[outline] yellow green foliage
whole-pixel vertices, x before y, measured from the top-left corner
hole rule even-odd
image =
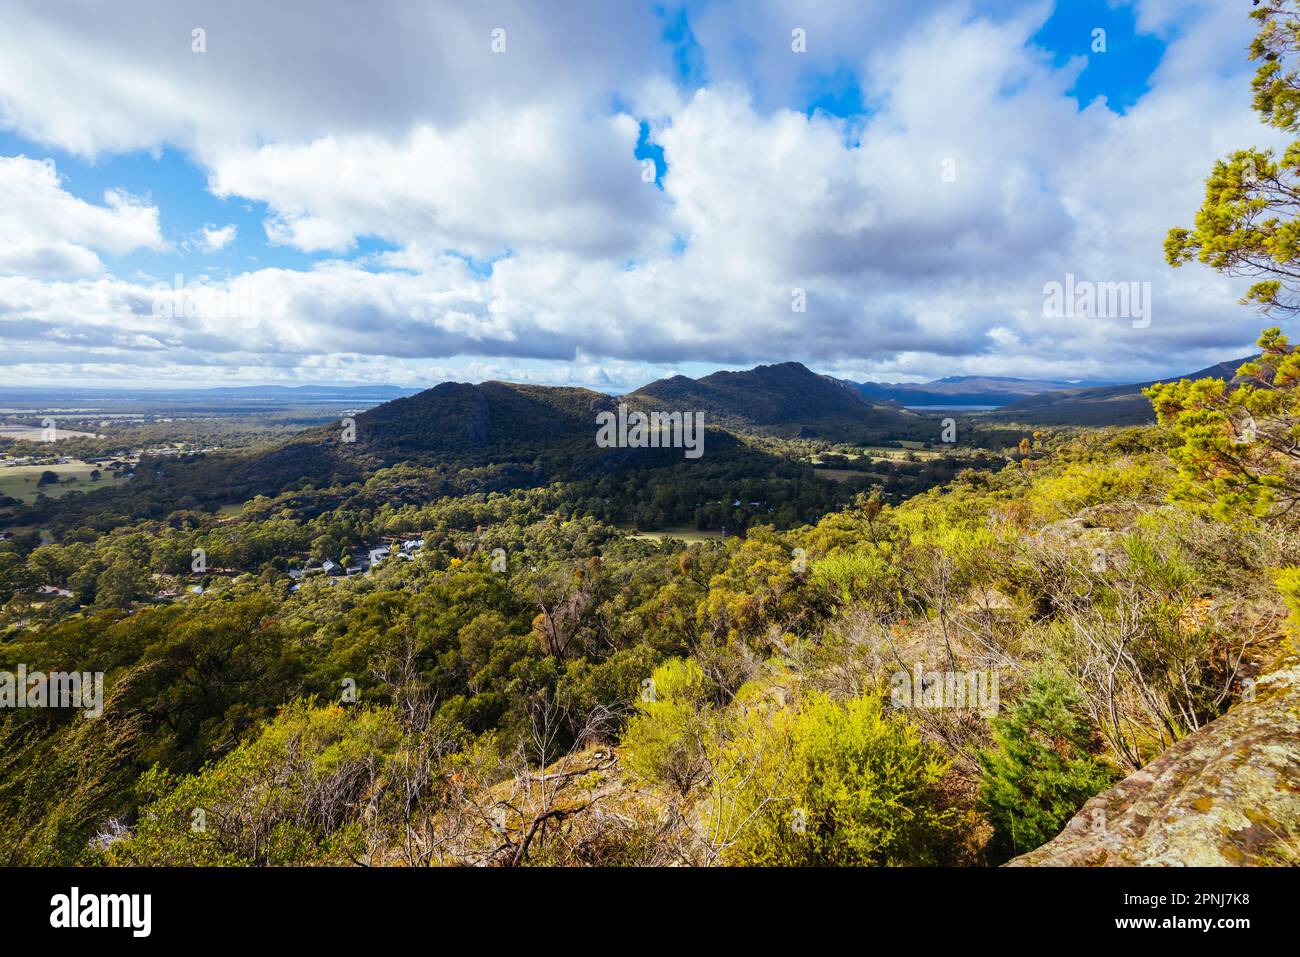
[[[1124,457],[1116,460],[1072,463],[1058,474],[1045,476],[1035,481],[1026,498],[1035,515],[1048,521],[1075,515],[1084,508],[1096,505],[1150,499],[1167,485],[1166,471],[1155,462]]]
[[[340,707],[315,707],[304,701],[288,705],[257,737],[196,774],[176,778],[156,768],[142,777],[139,787],[148,800],[141,811],[139,825],[130,837],[113,844],[104,851],[105,863],[158,866],[345,863],[347,847],[354,841],[359,813],[401,740],[401,726],[393,709],[346,710]]]
[[[637,705],[637,714],[630,719],[622,739],[624,764],[636,774],[662,783],[685,797],[708,773],[704,742],[711,732],[712,721],[708,708],[704,671],[694,659],[670,659],[655,669]]]
[[[1179,473],[1172,492],[1179,501],[1207,507],[1217,516],[1227,518],[1240,513],[1263,517],[1289,514],[1300,501],[1300,352],[1276,328],[1265,330],[1258,341],[1262,356],[1238,369],[1239,384],[1230,390],[1223,380],[1207,379],[1158,384],[1147,389],[1161,424],[1169,429],[1176,442],[1170,453]]]
[[[767,697],[732,718],[736,725],[715,747],[713,762],[718,771],[708,801],[708,826],[727,863],[742,865],[919,865],[940,863],[957,840],[958,812],[946,806],[939,786],[947,766],[939,751],[923,741],[910,722],[887,715],[879,697],[868,694],[842,701],[811,691],[794,707],[773,707]]]
[[[1300,567],[1289,567],[1279,571],[1275,576],[1275,581],[1290,612],[1290,624],[1293,642],[1300,643]]]

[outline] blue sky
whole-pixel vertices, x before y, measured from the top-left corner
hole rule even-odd
[[[327,252],[305,253],[290,245],[268,242],[263,225],[269,211],[265,202],[212,195],[203,166],[186,152],[170,146],[85,157],[31,140],[11,130],[0,130],[0,155],[54,159],[67,193],[96,204],[108,189],[123,189],[158,206],[162,216],[163,236],[171,247],[167,252],[142,249],[104,259],[110,274],[126,280],[143,273],[170,281],[173,274],[227,276],[258,268],[302,269],[336,254]],[[1109,108],[1121,113],[1141,96],[1166,44],[1157,37],[1136,32],[1132,7],[1111,5],[1104,0],[1079,0],[1058,5],[1031,41],[1060,66],[1079,56],[1087,62],[1070,92],[1083,108],[1096,97],[1105,97]],[[792,107],[808,114],[820,110],[849,121],[869,113],[861,91],[861,79],[848,59],[834,71],[811,69],[801,75]],[[689,11],[683,8],[663,13],[664,41],[671,48],[678,81],[691,89],[708,85],[705,54],[691,33]],[[192,247],[204,226],[219,227],[236,224],[236,239],[218,252],[202,252]],[[651,159],[656,164],[656,184],[661,186],[666,167],[662,148],[649,139],[649,124],[643,121],[634,157]],[[345,255],[357,261],[391,246],[372,237],[360,237]],[[1092,55],[1093,29],[1106,29],[1107,53],[1123,51],[1120,56]],[[613,109],[629,109],[615,98]]]
[[[513,2],[472,12],[446,7],[423,23],[381,3],[368,30],[356,32],[346,8],[326,3],[309,23],[285,15],[260,22],[239,2],[222,11],[171,3],[62,13],[20,2],[0,65],[0,157],[54,161],[57,181],[16,159],[4,167],[9,187],[27,198],[3,225],[18,238],[0,250],[0,326],[9,345],[7,378],[28,384],[287,382],[431,384],[441,378],[524,378],[620,390],[657,376],[796,359],[835,375],[896,380],[983,373],[1090,378],[1184,372],[1240,351],[1259,322],[1236,307],[1233,282],[1160,263],[1162,231],[1192,216],[1200,179],[1223,147],[1258,134],[1249,106],[1246,17],[1210,3],[1118,2],[823,4],[649,3],[622,18],[594,5],[548,20]],[[1043,283],[1064,275],[1155,282],[1168,319],[1152,330],[1045,327],[1036,311]],[[222,287],[241,281],[259,294],[258,318],[200,314],[162,323],[146,307],[151,283],[179,274]],[[495,55],[485,39],[502,23],[511,46]],[[1187,64],[1214,50],[1208,81]],[[793,288],[807,290],[808,313],[790,310]],[[197,23],[205,23],[205,51],[190,48]],[[205,249],[204,229],[234,236]],[[1159,162],[1164,149],[1180,155],[1179,171]],[[790,49],[794,29],[806,34],[806,53]]]

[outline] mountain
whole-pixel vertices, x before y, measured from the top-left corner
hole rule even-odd
[[[232,465],[227,481],[233,489],[255,494],[287,488],[304,480],[322,486],[362,480],[375,470],[405,463],[447,469],[451,477],[445,494],[500,490],[612,473],[628,469],[668,466],[684,461],[682,448],[601,448],[596,443],[598,412],[615,411],[619,402],[611,396],[583,388],[540,386],[491,381],[478,384],[448,382],[352,416],[354,441],[343,441],[347,424],[342,420],[302,432],[272,447],[256,450]],[[712,457],[740,447],[738,440],[706,420],[706,448]]]
[[[1181,379],[1217,378],[1232,380],[1239,366],[1254,357],[1250,356],[1217,364],[1187,375],[1134,384],[1092,388],[1075,388],[1028,397],[981,416],[986,420],[1041,425],[1087,425],[1091,426],[1151,424],[1155,422],[1155,414],[1149,399],[1142,394],[1143,389],[1156,383],[1175,382]]]
[[[721,371],[695,380],[681,375],[655,381],[623,397],[630,407],[645,410],[704,412],[705,421],[729,429],[785,436],[814,437],[838,441],[868,443],[888,438],[908,437],[930,429],[928,420],[909,412],[868,399],[849,384],[828,376],[816,374],[798,362],[787,362],[739,372]]]
[[[808,437],[867,444],[894,438],[932,438],[934,420],[890,406],[873,405],[835,379],[815,374],[794,362],[739,372],[719,372],[696,381],[680,376],[654,383],[620,399],[589,389],[493,382],[477,384],[448,382],[359,411],[352,405],[334,405],[336,419],[283,439],[257,446],[160,463],[155,468],[139,470],[130,485],[104,491],[87,507],[159,516],[176,507],[190,508],[275,495],[291,489],[336,487],[365,482],[377,470],[408,464],[437,470],[437,476],[420,475],[421,493],[429,497],[483,493],[653,470],[687,468],[696,479],[710,476],[722,483],[727,474],[771,475],[787,465],[796,472],[801,468],[738,438],[732,431]],[[621,402],[645,412],[703,412],[704,460],[686,457],[686,448],[599,447],[597,414],[616,411]],[[73,515],[64,501],[60,515]]]
[[[354,414],[339,411],[340,420],[303,431],[285,441],[224,456],[221,468],[221,495],[230,501],[309,484],[321,487],[364,481],[375,470],[405,463],[447,470],[447,494],[506,489],[682,463],[683,449],[600,448],[596,443],[597,413],[616,410],[619,403],[648,412],[702,412],[707,433],[705,445],[711,465],[746,448],[730,431],[813,437],[867,444],[891,438],[931,437],[934,420],[890,406],[873,405],[835,379],[816,374],[795,362],[738,372],[721,372],[696,380],[680,376],[653,383],[620,399],[587,389],[493,382],[477,384],[447,382]],[[162,478],[175,498],[190,495],[200,501],[211,497],[212,468],[197,462],[192,469],[179,464],[169,466]],[[146,474],[137,485],[154,480]]]
[[[525,385],[491,381],[478,384],[446,382],[410,396],[395,399],[353,416],[352,441],[345,441],[345,421],[313,428],[251,458],[249,480],[275,486],[282,477],[306,476],[319,481],[359,478],[368,471],[406,462],[422,465],[455,465],[466,468],[505,463],[530,464],[539,458],[584,460],[593,457],[596,414],[615,405],[609,396],[586,389]]]
[[[898,383],[854,382],[848,383],[869,401],[893,401],[905,406],[949,406],[982,405],[1001,406],[1025,397],[1046,392],[1103,384],[1028,379],[1005,376],[950,376],[923,383]]]

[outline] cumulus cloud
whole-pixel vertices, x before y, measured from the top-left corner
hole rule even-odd
[[[0,195],[6,197],[0,207],[0,273],[45,277],[92,276],[105,268],[95,249],[119,255],[140,247],[159,249],[166,247],[159,229],[159,209],[122,192],[111,190],[104,194],[103,206],[86,202],[68,193],[62,186],[54,164],[21,156],[0,158]]]
[[[215,162],[211,185],[215,194],[264,200],[274,213],[267,226],[270,239],[308,251],[344,252],[363,234],[406,246],[414,244],[455,249],[474,256],[497,256],[512,248],[565,248],[596,256],[629,256],[666,237],[659,234],[661,195],[643,182],[634,152],[640,132],[636,120],[625,114],[591,118],[569,115],[554,107],[535,107],[510,112],[491,110],[446,133],[423,124],[398,140],[375,136],[325,137],[302,145],[270,145],[224,155]]]
[[[1247,18],[1221,3],[1139,0],[1136,22],[1169,43],[1147,93],[1122,115],[1100,101],[1080,107],[1071,92],[1084,60],[1058,64],[1032,40],[1052,10],[1049,3],[859,4],[713,1],[659,6],[506,3],[448,8],[321,6],[316,17],[263,6],[159,4],[151,18],[93,4],[73,13],[16,2],[27,42],[0,36],[0,121],[26,137],[87,155],[178,145],[205,173],[215,196],[264,204],[266,241],[318,259],[310,268],[259,269],[202,286],[255,292],[256,317],[162,310],[176,295],[106,275],[97,253],[163,247],[156,209],[114,192],[98,207],[66,194],[48,169],[28,159],[0,160],[0,188],[11,176],[20,204],[0,210],[0,313],[11,370],[31,375],[137,368],[139,377],[382,378],[407,384],[423,379],[513,377],[621,388],[688,363],[737,366],[796,358],[837,374],[894,378],[970,373],[1132,379],[1218,362],[1249,344],[1259,319],[1236,304],[1242,285],[1197,267],[1169,270],[1160,251],[1165,230],[1190,218],[1212,161],[1235,147],[1275,143],[1250,110]],[[1066,278],[1152,283],[1152,323],[1144,329],[1122,320],[1043,317],[1043,285]],[[805,109],[809,89],[830,82],[856,84],[864,113],[843,118]],[[635,154],[644,140],[661,149],[667,172],[647,183]],[[236,238],[236,225],[204,227],[195,248],[216,253]],[[207,29],[207,54],[190,52],[190,29]],[[790,52],[791,29],[807,31],[807,55]],[[490,51],[491,29],[507,30],[507,52]],[[791,310],[796,289],[807,299],[806,312]]]
[[[35,141],[87,155],[153,148],[166,142],[208,159],[222,151],[267,142],[311,142],[324,136],[370,133],[401,137],[421,122],[455,128],[493,103],[511,108],[566,103],[576,111],[604,111],[631,69],[646,76],[671,69],[671,51],[660,42],[664,20],[652,4],[502,0],[474,4],[331,0],[303,7],[250,0],[138,0],[130,8],[88,0],[52,5],[42,0],[9,0],[5,6],[6,29],[0,33],[0,122]],[[492,51],[492,32],[505,30],[505,53]],[[194,52],[194,29],[203,29],[205,52]]]

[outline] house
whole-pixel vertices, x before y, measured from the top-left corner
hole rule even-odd
[[[382,546],[370,550],[369,555],[369,561],[372,566],[378,564],[392,552],[390,546]]]
[[[321,564],[321,570],[327,575],[332,576],[340,574],[339,566],[331,560],[327,559]]]
[[[423,548],[424,546],[424,540],[422,539],[412,539],[401,542],[401,550],[406,553]]]

